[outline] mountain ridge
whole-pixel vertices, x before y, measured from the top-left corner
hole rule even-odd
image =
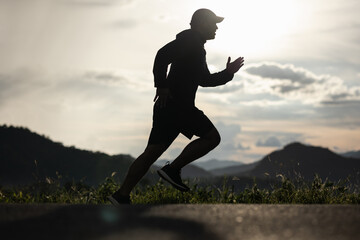
[[[2,125],[0,129],[0,178],[0,185],[6,185],[29,184],[35,181],[34,175],[41,180],[46,177],[57,178],[57,171],[62,177],[62,181],[81,181],[90,185],[96,185],[116,171],[115,180],[122,182],[129,167],[135,159],[127,154],[109,155],[105,153],[77,149],[73,146],[67,147],[61,143],[52,141],[48,137],[32,132],[27,128]],[[295,178],[300,173],[305,180],[312,180],[316,173],[321,177],[336,181],[340,179],[345,179],[350,175],[359,177],[360,167],[360,159],[344,157],[325,148],[307,145],[300,143],[291,143],[280,149],[266,155],[261,160],[254,163],[215,169],[207,171],[194,164],[190,164],[183,169],[182,174],[183,178],[203,178],[207,179],[224,175],[242,177],[275,178],[279,173],[291,178]],[[155,172],[161,167],[156,162],[145,176],[143,181],[152,182],[158,181],[159,177]]]
[[[339,155],[346,157],[356,158],[360,158],[360,150],[356,151],[351,151],[343,153],[339,153]]]
[[[193,164],[198,166],[206,170],[211,172],[212,170],[220,168],[232,167],[244,165],[244,163],[238,161],[224,160],[212,159],[208,159],[210,160],[202,161],[194,161],[194,163]]]
[[[38,178],[43,180],[47,177],[56,178],[61,175],[61,182],[72,181],[82,181],[87,184],[92,185],[96,185],[102,182],[114,172],[116,172],[115,177],[117,181],[122,182],[130,165],[136,159],[128,154],[123,154],[109,155],[103,152],[78,149],[73,146],[64,146],[62,143],[53,141],[47,137],[31,131],[27,128],[2,125],[0,128],[0,164],[4,166],[0,168],[0,185],[20,185],[34,183]],[[195,165],[190,165],[183,168],[182,175],[185,178],[191,178],[198,177],[203,178],[212,177],[211,173]],[[160,167],[154,163],[143,179],[144,182],[157,182],[159,178],[156,172]]]
[[[245,173],[251,170],[256,167],[256,165],[260,162],[258,161],[252,163],[239,165],[237,166],[227,166],[229,167],[218,168],[210,170],[211,173],[216,176],[231,175],[237,175]]]
[[[43,179],[46,177],[57,178],[57,173],[62,176],[62,181],[84,181],[88,184],[95,185],[102,181],[116,171],[116,179],[121,180],[123,179],[129,166],[135,159],[127,154],[120,154],[111,156],[105,153],[77,149],[74,147],[67,147],[58,142],[54,142],[45,136],[32,132],[28,128],[0,126],[0,163],[2,166],[0,169],[0,184],[5,185],[9,185],[26,184],[34,182],[36,178]]]
[[[279,174],[285,175],[286,177],[293,178],[301,177],[306,180],[312,180],[316,174],[323,179],[328,179],[332,181],[337,181],[341,179],[345,179],[349,176],[359,178],[360,164],[360,159],[350,158],[346,158],[331,151],[327,148],[326,148],[307,145],[297,142],[286,145],[283,149],[277,150],[263,157],[255,167],[244,175],[259,177],[264,177],[269,176],[274,178]],[[237,174],[242,176],[243,174]]]

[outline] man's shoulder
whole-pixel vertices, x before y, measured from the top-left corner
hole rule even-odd
[[[182,31],[176,35],[176,40],[182,42],[198,44],[200,44],[202,43],[200,35],[195,31],[191,29],[187,29]]]

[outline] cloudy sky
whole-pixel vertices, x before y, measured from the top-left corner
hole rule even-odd
[[[253,162],[268,153],[294,141],[326,147],[337,152],[360,150],[360,17],[360,2],[356,0],[254,0],[250,1],[236,0],[186,0],[180,1],[150,0],[0,0],[0,124],[23,126],[70,146],[112,154],[127,153],[136,157],[144,150],[151,127],[152,107],[154,94],[152,68],[154,57],[158,49],[173,39],[178,32],[188,28],[191,16],[196,9],[205,7],[226,18],[219,26],[216,39],[206,43],[208,65],[211,71],[221,71],[225,66],[227,57],[244,56],[246,63],[231,82],[220,88],[200,88],[197,97],[197,104],[213,121],[222,135],[222,144],[202,160],[213,158],[246,162]],[[186,138],[180,137],[161,158],[174,158],[188,142]]]

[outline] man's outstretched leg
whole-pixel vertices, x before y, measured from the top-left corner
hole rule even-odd
[[[162,154],[167,148],[167,146],[163,144],[159,144],[155,145],[148,145],[142,154],[133,162],[128,171],[124,181],[122,185],[119,190],[115,192],[112,196],[107,197],[112,203],[113,205],[117,205],[123,203],[130,203],[130,193],[135,186],[141,179],[146,173],[150,167]]]
[[[186,185],[182,183],[180,174],[180,170],[185,166],[195,160],[205,155],[212,150],[219,144],[221,139],[219,134],[216,128],[214,127],[205,135],[189,143],[178,157],[169,165],[167,165],[158,171],[159,175],[164,179],[170,183],[179,190],[183,191],[187,191],[190,189]]]

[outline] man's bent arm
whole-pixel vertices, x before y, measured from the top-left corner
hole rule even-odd
[[[206,65],[206,72],[201,80],[200,84],[198,85],[205,87],[213,87],[226,84],[227,82],[232,80],[234,76],[234,75],[244,64],[244,58],[242,57],[237,58],[235,61],[231,62],[231,58],[229,57],[226,65],[226,69],[220,72],[211,75]]]
[[[235,75],[230,73],[225,69],[223,71],[211,74],[209,72],[203,76],[199,84],[200,86],[205,87],[214,87],[218,86],[223,85],[232,80],[234,76]]]

